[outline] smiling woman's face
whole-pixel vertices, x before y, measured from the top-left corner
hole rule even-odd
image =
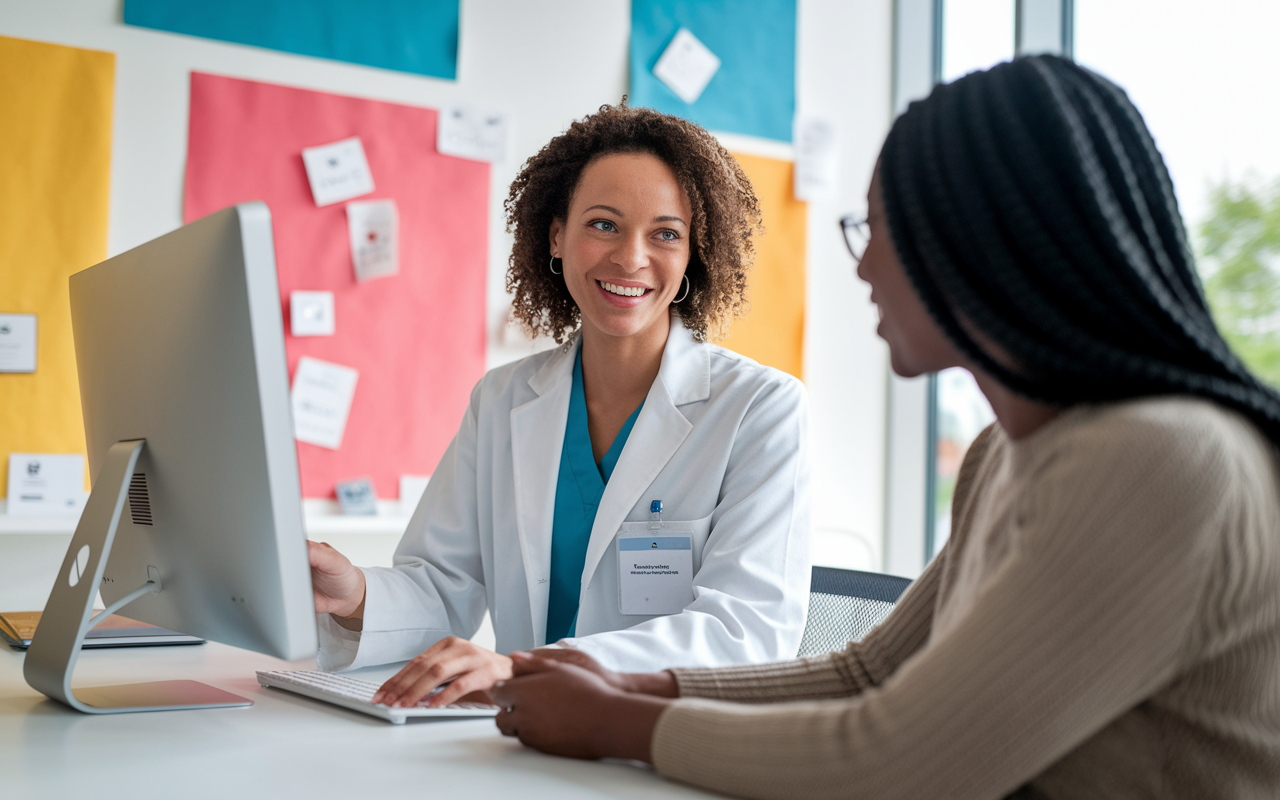
[[[667,326],[670,302],[683,290],[683,277],[690,259],[691,203],[668,165],[651,154],[613,154],[594,160],[582,171],[566,219],[553,221],[550,231],[552,254],[563,260],[563,276],[570,293],[581,312],[583,331],[625,338],[653,331],[655,325]]]

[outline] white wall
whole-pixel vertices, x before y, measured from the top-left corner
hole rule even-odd
[[[446,81],[123,26],[119,0],[0,0],[0,34],[114,52],[117,70],[108,251],[112,256],[180,226],[187,129],[189,72],[193,70],[428,107],[461,98],[507,110],[513,122],[509,159],[492,172],[489,282],[490,366],[530,353],[531,345],[512,342],[501,331],[507,300],[502,284],[511,242],[503,230],[501,203],[520,163],[573,120],[620,98],[628,88],[629,4],[619,0],[462,0],[458,80]],[[798,106],[834,117],[843,129],[843,187],[838,200],[810,205],[806,377],[811,399],[815,491],[816,560],[825,564],[878,569],[883,551],[886,352],[874,333],[876,315],[844,249],[836,222],[841,214],[865,207],[864,193],[881,139],[889,126],[891,0],[800,0],[798,55]],[[726,136],[729,147],[769,155],[788,154],[790,147]]]

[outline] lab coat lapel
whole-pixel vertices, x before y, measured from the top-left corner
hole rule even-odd
[[[563,442],[571,390],[574,359],[579,343],[575,343],[553,354],[528,382],[538,397],[510,411],[517,528],[525,571],[534,641],[542,644],[545,636],[549,597],[550,560],[557,475]]]
[[[673,315],[668,339],[659,373],[652,386],[603,494],[589,541],[582,582],[585,591],[600,560],[611,544],[622,523],[650,485],[667,464],[691,431],[692,425],[679,410],[678,406],[708,399],[710,392],[710,371],[708,350],[694,341],[678,316]]]

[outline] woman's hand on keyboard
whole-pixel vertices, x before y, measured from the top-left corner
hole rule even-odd
[[[385,682],[373,698],[373,702],[390,706],[411,707],[416,705],[438,687],[444,686],[440,692],[430,697],[426,705],[436,707],[450,705],[464,698],[470,702],[490,702],[485,692],[497,681],[509,679],[512,675],[512,661],[508,657],[495,653],[466,640],[451,636],[443,639],[405,665],[397,674]]]

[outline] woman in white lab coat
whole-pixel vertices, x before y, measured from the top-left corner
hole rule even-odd
[[[510,651],[556,644],[580,649],[611,668],[630,671],[767,662],[795,656],[805,622],[810,565],[806,398],[798,380],[705,341],[743,309],[752,235],[759,229],[759,205],[739,164],[706,131],[684,120],[622,104],[576,122],[524,165],[505,204],[515,241],[507,282],[515,315],[531,332],[553,336],[563,346],[490,371],[476,386],[458,432],[438,465],[394,557],[394,568],[358,569],[328,545],[310,545],[321,638],[320,667],[335,670],[413,659],[374,698],[381,703],[410,705],[452,679],[430,702],[441,706],[511,676]],[[469,642],[488,609],[496,636],[496,654]]]

